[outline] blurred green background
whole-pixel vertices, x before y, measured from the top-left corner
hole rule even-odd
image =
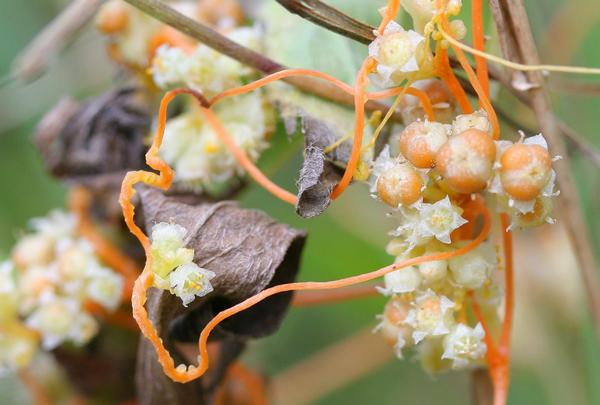
[[[514,404],[600,404],[600,355],[586,308],[577,270],[557,212],[559,225],[520,235],[515,242],[519,290],[513,359],[513,375],[509,403]],[[116,71],[106,59],[101,38],[91,29],[87,29],[53,62],[45,75],[31,84],[4,83],[0,90],[0,178],[4,186],[0,194],[0,257],[5,256],[29,218],[43,215],[52,208],[64,206],[66,188],[45,174],[40,159],[30,141],[32,132],[41,115],[65,94],[80,98],[98,93],[110,87]],[[292,209],[253,185],[242,196],[242,205],[262,209],[279,220],[310,231],[299,277],[304,280],[324,280],[360,273],[386,265],[392,260],[384,251],[389,226],[382,210],[360,186],[355,186],[322,216],[309,221],[296,217]],[[384,298],[376,297],[342,304],[291,310],[280,331],[274,336],[254,343],[244,360],[273,377],[329,345],[358,331],[376,326],[375,315],[382,311]],[[364,404],[431,403],[464,404],[469,402],[469,373],[455,372],[431,378],[408,356],[402,361],[391,359],[383,366],[327,394],[319,400],[319,404]],[[527,3],[543,62],[600,67],[600,3],[594,0],[540,0]],[[0,0],[0,24],[3,40],[0,44],[0,77],[8,76],[13,58],[52,18],[66,2],[43,0]],[[367,49],[312,26],[308,35],[299,37],[282,62],[297,66],[317,67],[348,81]],[[583,81],[599,83],[594,77],[552,76],[551,81],[555,106],[560,117],[581,133],[591,143],[600,149],[600,97],[567,90],[565,82]],[[573,181],[577,183],[597,253],[600,249],[600,172],[575,150]],[[271,173],[276,182],[292,190],[301,160],[299,139],[290,143],[278,133],[272,147],[261,160],[261,166]],[[359,19],[377,22],[376,8],[384,1],[368,0],[330,1]],[[28,403],[28,397],[9,376],[0,379],[0,403]],[[499,90],[497,97],[514,116],[533,127],[532,117],[508,95]],[[351,55],[344,64],[332,63],[332,55]],[[499,54],[496,39],[490,41],[492,51]],[[468,16],[470,3],[466,1],[464,13]],[[295,403],[293,397],[283,403]]]

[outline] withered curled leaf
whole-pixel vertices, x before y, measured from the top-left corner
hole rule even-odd
[[[93,186],[104,187],[114,182],[118,184],[127,170],[143,168],[144,164],[144,154],[145,150],[144,139],[150,129],[151,118],[141,92],[133,87],[124,87],[88,100],[80,104],[68,99],[60,102],[43,118],[36,132],[34,140],[43,157],[46,167],[51,174],[68,180]]]
[[[344,142],[327,154],[323,151],[343,135],[337,131],[329,124],[308,114],[297,107],[294,106],[279,104],[287,134],[302,133],[305,139],[304,160],[297,183],[298,191],[298,202],[295,210],[301,217],[308,218],[320,215],[330,205],[330,193],[341,178],[341,170],[332,162],[337,162],[342,165],[346,163],[349,157],[351,146],[348,142]]]
[[[219,312],[273,285],[290,282],[295,280],[306,233],[276,222],[260,211],[240,208],[235,202],[227,201],[210,203],[200,200],[196,203],[191,202],[189,196],[184,202],[173,196],[166,196],[156,189],[139,186],[140,203],[138,209],[149,234],[153,225],[160,222],[170,222],[183,226],[187,231],[186,246],[194,250],[194,263],[217,274],[211,281],[214,290],[206,296],[196,300],[187,308],[183,307],[179,299],[167,292],[154,290],[150,292],[146,308],[164,342],[174,355],[177,351],[176,343],[196,341],[200,332],[209,320]],[[248,339],[264,336],[274,332],[279,326],[291,299],[290,292],[274,296],[239,314],[228,319],[216,328],[209,341],[212,346],[219,341],[217,359],[211,358],[211,373],[207,374],[196,384],[184,388],[165,377],[157,361],[153,350],[143,338],[139,354],[137,374],[138,391],[143,399],[142,403],[158,403],[186,396],[187,390],[200,391],[205,400],[209,401],[214,388],[224,373],[228,364],[235,359]]]

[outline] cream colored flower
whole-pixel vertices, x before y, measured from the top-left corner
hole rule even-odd
[[[187,233],[186,229],[177,224],[161,222],[152,226],[151,241],[152,272],[153,270],[155,277],[158,281],[167,279],[170,272],[180,265],[191,262],[193,258],[193,250],[184,248],[184,239]]]
[[[417,49],[424,40],[423,36],[412,30],[407,31],[392,20],[387,26],[383,34],[377,37],[369,46],[369,55],[377,61],[377,73],[376,80],[380,86],[385,87],[400,83],[408,73],[413,73],[419,71],[419,66],[417,58]]]
[[[185,307],[194,300],[196,296],[201,297],[206,295],[214,290],[209,280],[215,277],[215,273],[209,270],[200,267],[193,263],[188,263],[180,266],[169,274],[170,291],[181,299]]]
[[[479,322],[474,329],[463,324],[459,324],[455,325],[451,332],[444,337],[444,352],[441,359],[448,359],[453,361],[452,368],[457,369],[464,368],[483,358],[488,348],[484,342],[485,331]]]
[[[100,304],[109,310],[115,310],[121,302],[124,281],[122,276],[107,268],[101,267],[97,267],[90,271],[88,284],[86,290],[88,297],[94,301]]]
[[[384,277],[385,288],[378,287],[378,291],[387,296],[394,294],[399,294],[413,292],[418,288],[421,283],[421,275],[415,266],[410,266],[386,274]]]
[[[485,282],[489,280],[493,268],[493,264],[487,261],[478,250],[475,250],[453,258],[449,260],[449,266],[454,282],[460,286],[469,289],[477,289],[483,286]]]
[[[412,336],[415,343],[419,343],[423,339],[428,336],[438,336],[447,334],[454,323],[453,313],[452,309],[455,305],[452,301],[445,296],[437,294],[430,289],[416,297],[413,308],[409,313],[404,322],[414,328]]]
[[[487,133],[491,133],[492,127],[490,122],[486,110],[481,109],[469,114],[458,115],[454,120],[452,124],[452,134],[457,135],[469,129],[476,129]]]

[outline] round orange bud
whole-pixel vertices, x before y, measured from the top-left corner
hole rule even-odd
[[[475,129],[469,129],[459,134],[451,137],[448,141],[439,151],[436,157],[436,166],[440,173],[446,181],[449,186],[455,190],[462,193],[473,193],[485,189],[488,181],[492,175],[492,169],[496,151],[496,147],[491,136],[481,130]]]
[[[197,16],[200,21],[221,28],[232,28],[243,23],[244,19],[244,13],[242,8],[237,0],[200,0],[198,3],[198,9]]]
[[[435,164],[435,157],[437,152],[446,142],[448,138],[446,130],[443,124],[435,122],[423,121],[415,121],[406,127],[400,136],[400,150],[403,156],[417,168],[432,168]]]
[[[501,168],[500,171],[500,177],[504,190],[513,198],[519,200],[530,200],[538,196],[551,177],[551,158],[548,152],[544,147],[534,144],[525,144],[519,143],[511,146],[503,153],[500,159]]]
[[[97,15],[95,23],[98,30],[105,34],[115,34],[123,31],[127,27],[129,20],[127,5],[120,1],[109,1],[102,6]]]
[[[401,336],[406,341],[410,341],[410,329],[402,324],[405,320],[410,309],[410,305],[405,301],[398,297],[393,297],[386,303],[382,319],[382,327],[381,332],[386,342],[391,346],[397,345],[398,337]]]
[[[397,207],[400,205],[410,205],[417,201],[421,196],[421,192],[423,185],[423,180],[413,167],[407,164],[398,164],[383,172],[377,179],[376,187],[379,198],[387,204],[393,207]]]

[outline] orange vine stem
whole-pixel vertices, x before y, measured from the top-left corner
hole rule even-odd
[[[34,377],[25,369],[21,369],[18,373],[19,379],[27,389],[31,396],[32,402],[36,405],[49,405],[52,403],[49,397],[44,389]]]
[[[366,284],[326,292],[320,291],[301,291],[296,293],[292,302],[292,306],[297,307],[303,307],[342,302],[353,299],[370,297],[379,295],[375,284]]]
[[[485,50],[484,23],[483,25],[483,0],[472,0],[472,18],[473,40],[474,49],[484,52]],[[489,96],[489,81],[487,63],[486,59],[475,54],[475,63],[477,75],[479,81],[485,94]]]
[[[437,72],[441,79],[447,86],[459,105],[464,114],[468,114],[472,113],[473,109],[469,101],[465,92],[450,66],[448,54],[446,49],[442,47],[438,44],[436,47],[436,55],[435,59]]]
[[[215,132],[236,159],[254,180],[273,195],[286,202],[293,205],[297,205],[297,196],[273,183],[248,157],[236,144],[232,138],[211,109],[201,106],[201,111],[204,116]]]
[[[351,86],[328,74],[313,70],[297,68],[299,69],[288,69],[279,71],[266,76],[246,85],[226,90],[218,94],[208,101],[211,106],[216,104],[225,98],[232,96],[244,94],[264,86],[272,82],[285,78],[295,76],[309,76],[321,79],[329,82],[333,84],[350,95],[354,95],[354,90]]]
[[[478,96],[480,104],[487,113],[492,126],[492,134],[495,140],[499,138],[500,130],[498,119],[495,111],[489,99],[471,66],[468,61],[463,51],[459,48],[451,44],[451,45],[456,56],[467,75],[470,82]],[[441,25],[444,30],[449,33],[451,32],[449,26],[445,13],[440,13],[439,16]]]
[[[89,209],[91,201],[90,193],[84,187],[74,187],[70,190],[69,201],[70,208],[77,218],[77,228],[79,232],[92,246],[95,252],[102,261],[116,271],[124,276],[123,299],[129,299],[131,295],[133,284],[139,273],[139,265],[125,254],[121,252],[119,248],[114,245],[98,232],[89,216]]]
[[[355,121],[353,145],[347,165],[340,181],[332,191],[331,198],[336,199],[343,193],[350,183],[352,179],[360,157],[360,153],[361,149],[365,123],[365,118],[364,105],[367,100],[365,90],[368,80],[367,76],[375,65],[375,61],[370,57],[365,60],[358,73],[355,88],[355,100],[354,104],[355,108]]]
[[[429,120],[434,120],[435,116],[432,103],[428,95],[423,91],[419,89],[412,87],[401,87],[375,92],[367,93],[366,97],[370,100],[375,100],[394,96],[402,93],[403,92],[410,95],[417,97],[422,105],[423,109]]]
[[[200,335],[198,344],[200,355],[200,364],[196,367],[191,365],[188,369],[175,368],[173,360],[156,333],[156,329],[148,330],[144,326],[142,331],[153,344],[157,352],[158,358],[166,375],[175,381],[185,383],[202,376],[209,366],[209,360],[207,346],[207,341],[210,334],[219,323],[232,316],[253,306],[269,297],[283,292],[305,290],[328,290],[345,287],[373,280],[393,271],[410,266],[434,260],[446,260],[466,253],[476,248],[489,234],[491,226],[490,213],[482,206],[484,217],[484,225],[479,235],[467,245],[452,252],[439,253],[410,259],[381,268],[371,272],[336,280],[321,282],[300,282],[283,284],[271,287],[229,308],[218,313],[205,327]],[[144,295],[143,287],[151,277],[150,273],[145,270],[137,281],[134,290],[134,298]],[[134,304],[134,309],[138,311],[138,304]]]
[[[340,181],[333,189],[331,195],[331,199],[336,199],[343,193],[350,183],[353,177],[359,161],[364,132],[365,120],[364,106],[367,100],[365,89],[368,83],[368,74],[376,67],[376,62],[372,57],[367,57],[359,70],[355,81],[354,92],[355,123],[353,144],[349,159],[343,175]],[[400,0],[389,0],[381,22],[378,28],[378,33],[383,34],[388,23],[396,17],[400,4]]]
[[[231,398],[227,398],[222,386],[217,394],[215,402],[218,405],[226,405],[229,403],[237,404],[264,405],[268,403],[266,395],[266,391],[265,384],[262,377],[239,362],[234,362],[229,368],[226,377],[225,384],[232,382],[237,382],[242,384],[244,388],[243,392],[243,396]],[[226,402],[227,399],[232,402]]]

